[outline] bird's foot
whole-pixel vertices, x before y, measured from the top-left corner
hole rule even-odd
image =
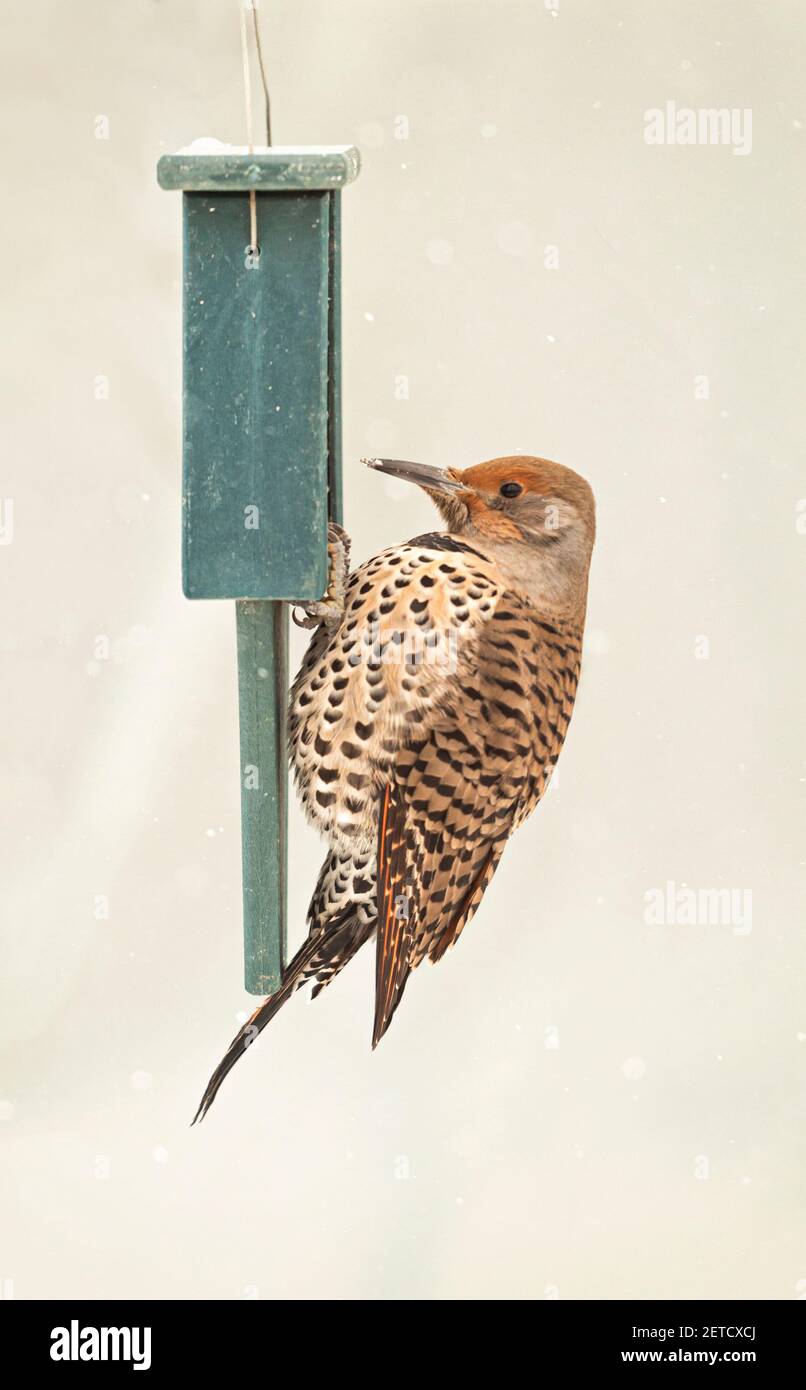
[[[328,525],[328,587],[323,599],[309,603],[295,605],[292,609],[292,619],[297,626],[308,629],[314,628],[323,623],[331,630],[338,626],[344,613],[346,591],[349,574],[350,539],[345,530],[337,523],[331,521]]]

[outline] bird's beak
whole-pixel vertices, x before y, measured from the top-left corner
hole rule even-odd
[[[429,491],[444,493],[454,493],[464,491],[464,485],[449,471],[426,465],[413,462],[391,459],[372,458],[361,460],[369,467],[392,477],[417,484]]]

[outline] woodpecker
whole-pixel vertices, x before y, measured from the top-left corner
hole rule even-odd
[[[290,696],[288,736],[291,765],[304,810],[330,844],[308,911],[308,937],[285,969],[281,984],[239,1031],[208,1084],[195,1118],[203,1117],[235,1062],[296,989],[310,980],[315,997],[365,944],[375,938],[376,968],[373,1048],[387,1030],[412,971],[426,958],[435,963],[453,946],[477,909],[512,832],[531,814],[546,789],[567,732],[578,682],[595,518],[593,491],[579,474],[551,460],[520,455],[495,459],[459,470],[388,459],[364,460],[373,470],[420,485],[436,505],[447,527],[389,548],[349,573],[349,540],[338,526],[329,529],[330,586],[323,600],[307,607],[300,622],[315,629]]]

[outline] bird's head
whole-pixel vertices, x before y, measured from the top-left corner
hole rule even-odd
[[[524,578],[527,587],[584,590],[595,534],[595,508],[593,494],[587,482],[571,469],[547,459],[518,455],[498,458],[463,469],[444,469],[392,459],[366,459],[367,465],[388,475],[418,484],[428,493],[446,522],[451,533],[477,539],[515,576]]]

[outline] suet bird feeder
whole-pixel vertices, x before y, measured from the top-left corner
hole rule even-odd
[[[319,600],[327,588],[327,521],[341,519],[340,316],[340,190],[358,174],[358,153],[353,147],[234,149],[205,144],[159,160],[157,181],[164,190],[182,190],[184,263],[182,569],[186,597],[236,601],[240,731],[245,985],[250,994],[268,994],[279,985],[285,957],[287,784],[285,734],[289,603]]]

